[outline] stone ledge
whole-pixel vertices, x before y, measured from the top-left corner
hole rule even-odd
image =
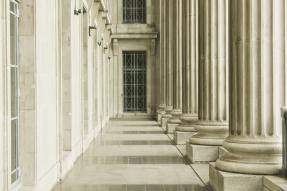
[[[214,191],[263,191],[263,176],[261,175],[249,175],[236,173],[224,172],[219,170],[215,168],[215,163],[210,163],[209,168],[209,172],[210,184],[212,187]]]
[[[287,179],[282,177],[276,176],[264,176],[263,183],[264,185],[264,189],[267,191],[287,191]]]
[[[219,155],[219,148],[218,146],[214,146],[196,145],[192,144],[188,143],[187,145],[186,143],[186,148],[187,156],[191,163],[207,162],[211,162],[216,161]]]

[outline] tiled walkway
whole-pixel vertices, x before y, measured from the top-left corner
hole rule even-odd
[[[191,167],[187,164],[177,148],[172,143],[170,139],[156,123],[156,122],[144,120],[135,120],[131,121],[121,120],[110,121],[108,129],[93,143],[85,154],[77,162],[69,175],[64,179],[62,183],[57,185],[54,191],[206,191],[204,184]]]

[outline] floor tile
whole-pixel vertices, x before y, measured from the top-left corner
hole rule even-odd
[[[179,151],[183,151],[184,148],[174,146],[171,140],[154,121],[142,120],[113,120],[103,132],[91,145],[88,149],[76,163],[71,171],[64,180],[55,187],[54,191],[139,191],[206,191],[204,183],[185,160]],[[206,168],[201,169],[204,177],[205,173]],[[194,168],[200,168],[200,166],[194,166]]]

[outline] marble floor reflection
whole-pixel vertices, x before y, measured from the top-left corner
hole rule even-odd
[[[177,147],[173,145],[171,140],[154,121],[144,120],[115,120],[110,122],[109,126],[91,145],[81,158],[76,162],[75,166],[62,182],[55,186],[54,191],[207,191],[206,182],[202,180],[190,165],[186,161]]]

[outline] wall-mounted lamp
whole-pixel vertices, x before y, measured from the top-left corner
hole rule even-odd
[[[78,15],[78,10],[74,9],[74,15]]]
[[[83,9],[83,14],[86,14],[87,12],[87,11],[84,7]]]
[[[91,30],[96,30],[96,26],[89,26],[89,36],[91,36]]]
[[[78,15],[81,14],[82,10],[81,12],[81,9],[76,10],[78,9],[74,9],[74,15]]]
[[[98,46],[101,46],[102,44],[102,42],[97,42]]]
[[[111,60],[111,56],[108,56],[108,59]]]

